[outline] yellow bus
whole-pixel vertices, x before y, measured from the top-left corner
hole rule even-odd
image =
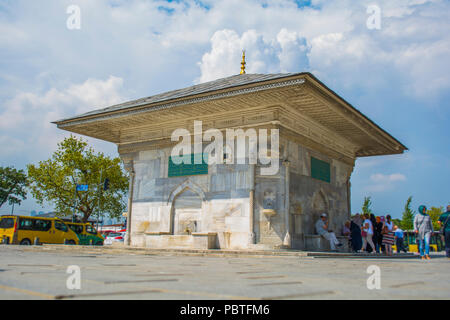
[[[79,239],[79,244],[82,245],[91,245],[89,244],[98,245],[103,245],[104,239],[102,235],[89,223],[84,223],[66,222],[66,225],[76,233]]]
[[[61,244],[65,243],[70,244],[78,244],[79,240],[75,232],[74,232],[61,220],[57,218],[45,218],[26,216],[5,215],[0,217],[0,240],[4,243],[26,245],[30,245],[34,242],[36,238],[39,238],[39,243],[57,244]]]

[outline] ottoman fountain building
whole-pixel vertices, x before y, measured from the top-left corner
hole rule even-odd
[[[328,212],[330,227],[338,233],[350,215],[350,179],[357,157],[363,157],[404,153],[407,148],[309,73],[267,74],[241,74],[112,106],[55,122],[61,129],[115,143],[126,168],[130,173],[129,215],[129,239],[131,245],[159,248],[211,248],[250,249],[287,247],[299,249],[312,249],[308,237],[315,233],[314,224],[322,212]],[[268,132],[268,146],[278,148],[267,153],[266,163],[248,161],[252,150],[247,147],[243,157],[237,150],[235,142],[225,139],[227,129],[241,130],[244,134]],[[192,134],[193,142],[199,134],[204,143],[200,149],[192,150],[192,160],[199,155],[200,162],[176,164],[172,152],[180,141],[172,141],[173,133],[180,128]],[[205,133],[212,129],[223,134],[223,155],[216,163],[208,164],[205,147],[211,142],[205,140]],[[270,175],[263,172],[269,166],[275,169]],[[200,132],[194,125],[201,123]]]

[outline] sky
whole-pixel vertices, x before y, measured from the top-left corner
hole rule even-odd
[[[401,217],[408,196],[413,196],[412,206],[416,211],[419,205],[441,207],[450,203],[450,1],[428,0],[331,1],[319,0],[217,0],[140,1],[136,0],[0,0],[0,165],[25,169],[27,164],[48,159],[56,148],[56,144],[70,134],[55,127],[53,121],[114,104],[237,74],[240,70],[241,50],[246,49],[247,73],[311,72],[330,88],[410,149],[404,154],[357,159],[351,180],[352,213],[360,212],[364,197],[371,196],[374,214]],[[17,214],[52,210],[50,204],[42,208],[30,197],[13,211]],[[117,147],[113,144],[89,138],[89,142],[96,150],[118,157]],[[0,210],[0,215],[11,212],[11,207],[5,204]],[[73,6],[79,9],[79,16],[74,15]]]

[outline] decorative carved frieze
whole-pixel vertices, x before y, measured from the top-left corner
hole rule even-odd
[[[260,126],[271,121],[279,120],[280,125],[305,138],[345,156],[350,159],[356,156],[366,156],[384,154],[401,153],[405,147],[354,109],[317,81],[306,76],[295,79],[220,91],[216,94],[206,94],[193,98],[184,98],[172,102],[132,108],[111,114],[106,113],[89,118],[58,123],[59,127],[75,132],[117,143],[120,150],[139,151],[139,145],[147,149],[165,145],[175,129],[183,128],[193,132],[193,120],[203,120],[203,131],[213,128],[220,129]]]

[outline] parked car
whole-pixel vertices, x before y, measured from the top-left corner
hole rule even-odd
[[[102,235],[89,223],[82,223],[66,222],[66,223],[77,235],[79,239],[79,244],[82,245],[91,245],[89,244],[98,245],[103,245],[104,239]]]
[[[34,242],[35,238],[39,238],[39,243],[58,244],[66,243],[71,244],[78,244],[79,240],[75,232],[74,232],[61,220],[57,218],[45,218],[26,216],[5,215],[0,218],[0,239],[4,239],[7,243],[11,244],[30,245]]]
[[[125,232],[111,232],[113,233],[109,233],[104,242],[105,245],[110,245],[114,242],[124,242]]]

